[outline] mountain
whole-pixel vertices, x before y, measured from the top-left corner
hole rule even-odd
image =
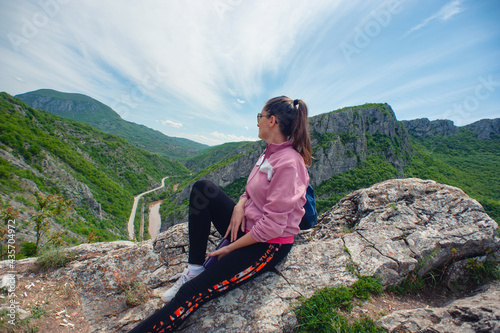
[[[103,132],[89,125],[57,116],[49,112],[35,109],[26,105],[20,100],[5,93],[0,93],[0,203],[20,209],[24,221],[29,220],[33,213],[36,192],[59,195],[66,199],[71,199],[75,205],[75,213],[66,220],[60,220],[58,228],[70,230],[73,235],[88,236],[91,230],[104,239],[126,238],[126,226],[133,202],[133,196],[159,185],[162,178],[169,175],[183,175],[189,172],[183,165],[134,146],[121,137]],[[74,242],[69,235],[68,242]]]
[[[167,158],[180,159],[196,155],[196,154],[209,146],[186,139],[182,138],[169,137],[158,131],[151,129],[146,126],[123,120],[118,114],[109,107],[102,103],[92,98],[85,95],[72,93],[65,93],[47,89],[43,89],[14,96],[33,108],[45,110],[62,117],[83,122],[108,133],[120,136],[134,145],[138,147]]]

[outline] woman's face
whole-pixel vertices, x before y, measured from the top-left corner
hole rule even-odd
[[[258,137],[263,140],[267,140],[269,138],[271,129],[270,124],[270,120],[269,115],[267,111],[263,109],[260,114],[261,114],[260,120],[258,121],[257,125],[259,129]]]

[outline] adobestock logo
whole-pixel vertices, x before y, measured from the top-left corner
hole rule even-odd
[[[41,29],[45,27],[50,21],[53,18],[60,12],[60,6],[68,3],[72,0],[40,0],[35,2],[40,6],[41,10],[34,13],[30,18],[22,17],[21,22],[20,34],[12,32],[8,32],[7,36],[14,50],[19,51],[21,46],[26,44],[38,35]]]
[[[382,29],[388,26],[392,20],[393,15],[400,13],[402,10],[401,6],[401,1],[397,0],[390,0],[384,8],[371,13],[372,19],[354,29],[355,33],[353,38],[349,42],[345,41],[341,42],[339,46],[347,62],[350,63],[353,55],[361,53],[363,49],[370,45],[371,41],[381,33]]]
[[[144,74],[140,82],[140,85],[132,88],[127,92],[121,95],[119,99],[114,102],[111,106],[112,109],[120,115],[123,120],[128,116],[131,109],[135,109],[146,99],[148,92],[152,91],[168,78],[168,72],[163,69],[159,64],[154,69],[150,66],[146,67],[146,74]]]
[[[213,2],[215,8],[221,20],[223,20],[225,15],[227,11],[232,11],[238,6],[242,3],[242,0],[215,0],[217,1]]]
[[[452,116],[460,118],[465,122],[466,122],[471,114],[479,108],[481,101],[487,100],[496,91],[496,87],[500,87],[500,82],[494,81],[491,73],[486,79],[482,76],[478,77],[479,82],[474,89],[474,93],[469,95],[462,99],[461,103],[454,103],[452,108],[448,109],[444,116],[446,118]]]

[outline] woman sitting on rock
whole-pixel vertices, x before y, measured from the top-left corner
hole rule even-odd
[[[214,183],[207,181],[199,181],[194,184],[190,196],[188,223],[189,227],[189,255],[187,268],[181,273],[177,282],[163,294],[162,299],[167,304],[136,327],[130,332],[170,332],[179,327],[187,317],[204,303],[227,292],[276,266],[290,251],[302,217],[304,213],[305,196],[309,178],[306,166],[311,165],[311,148],[308,130],[307,105],[301,100],[294,100],[284,96],[270,99],[257,116],[259,132],[258,136],[267,142],[267,148],[258,160],[248,178],[244,193],[236,204]],[[204,264],[211,223],[213,223],[218,232],[231,242],[227,245],[207,255],[220,259],[205,269]]]

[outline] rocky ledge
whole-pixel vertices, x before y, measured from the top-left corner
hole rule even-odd
[[[323,216],[317,227],[297,235],[295,245],[286,260],[273,272],[266,273],[251,282],[205,305],[191,316],[181,328],[180,332],[289,332],[298,324],[292,308],[300,296],[310,297],[314,291],[325,286],[351,285],[358,279],[352,268],[362,275],[379,275],[384,286],[398,284],[412,274],[422,275],[431,270],[446,267],[458,267],[469,259],[483,260],[485,255],[493,253],[500,248],[497,223],[486,214],[481,205],[458,188],[418,179],[403,179],[388,181],[351,193]],[[161,306],[159,295],[170,286],[169,277],[182,270],[187,261],[188,240],[186,223],[174,226],[154,239],[142,243],[124,242],[84,244],[71,249],[80,256],[68,266],[49,273],[54,280],[69,276],[79,294],[91,332],[126,332]],[[500,285],[491,285],[489,290],[472,297],[459,300],[443,308],[425,308],[389,313],[377,322],[389,332],[473,332],[477,329],[499,330],[500,308],[498,302]],[[133,284],[146,286],[152,292],[140,305],[131,304],[123,289]],[[448,274],[449,283],[464,278],[464,274]]]

